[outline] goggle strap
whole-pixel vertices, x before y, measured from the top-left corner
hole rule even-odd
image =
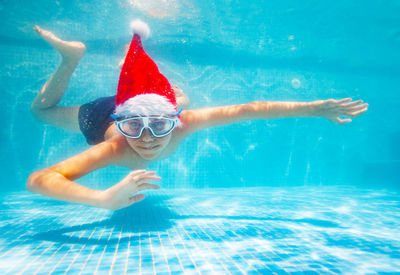
[[[181,107],[178,111],[176,115],[177,116],[179,116],[183,109],[183,107]]]

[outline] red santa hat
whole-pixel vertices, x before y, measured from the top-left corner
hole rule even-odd
[[[160,73],[157,66],[151,58],[147,55],[142,46],[141,39],[145,39],[149,36],[150,30],[147,24],[139,20],[135,20],[131,24],[134,34],[123,66],[120,75],[116,99],[116,107],[115,114],[119,116],[144,115],[175,115],[177,112],[176,100],[175,93],[166,77]]]

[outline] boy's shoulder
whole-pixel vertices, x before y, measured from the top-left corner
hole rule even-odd
[[[112,158],[112,165],[122,166],[131,169],[142,169],[146,166],[148,161],[144,161],[129,145],[125,137],[121,135],[116,135],[107,140],[101,143],[110,148],[112,152],[111,156]]]
[[[114,136],[101,143],[104,147],[108,147],[112,150],[115,155],[119,155],[123,154],[128,150],[126,149],[130,148],[127,142],[125,137],[121,135],[114,135]]]

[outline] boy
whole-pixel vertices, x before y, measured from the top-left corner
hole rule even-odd
[[[158,70],[157,66],[144,51],[141,43],[149,34],[149,27],[144,23],[136,19],[133,23],[134,35],[122,67],[116,96],[96,100],[78,107],[64,107],[55,105],[60,101],[74,70],[85,51],[85,46],[79,42],[68,42],[60,40],[50,32],[34,27],[37,32],[62,55],[62,62],[53,75],[46,83],[32,104],[32,112],[40,120],[66,130],[82,131],[88,142],[94,146],[87,150],[58,164],[34,173],[28,179],[27,188],[31,191],[55,198],[114,210],[122,208],[144,199],[144,195],[135,193],[148,189],[156,189],[160,187],[147,182],[159,180],[154,171],[143,170],[152,162],[169,157],[184,139],[197,131],[210,127],[255,119],[268,119],[288,117],[324,117],[335,123],[342,124],[351,122],[351,118],[341,119],[341,116],[355,117],[365,112],[368,106],[360,100],[354,101],[350,98],[338,100],[333,99],[310,102],[252,102],[245,104],[181,111],[181,106],[188,105],[188,99],[182,91],[171,86],[168,81]],[[89,189],[72,181],[93,171],[111,165],[123,166],[133,170],[122,181],[104,191]]]

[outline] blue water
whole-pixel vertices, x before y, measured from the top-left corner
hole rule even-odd
[[[0,1],[0,82],[3,123],[0,135],[3,144],[0,148],[0,272],[12,274],[82,273],[137,274],[183,272],[187,273],[328,274],[336,273],[361,274],[400,272],[399,192],[400,182],[400,92],[400,1],[254,1],[196,1],[130,0],[108,1],[7,1]],[[88,148],[82,135],[63,131],[36,121],[29,111],[30,104],[60,62],[59,55],[31,30],[35,24],[52,31],[63,39],[83,41],[88,49],[76,70],[60,105],[79,105],[99,97],[115,94],[119,72],[117,65],[123,54],[124,44],[130,41],[129,21],[139,17],[150,25],[152,33],[144,45],[171,83],[180,87],[191,98],[191,108],[236,104],[258,100],[301,101],[350,97],[368,102],[370,110],[347,125],[337,125],[321,118],[296,118],[246,122],[209,129],[195,134],[184,141],[172,157],[149,166],[162,177],[160,190],[146,193],[145,200],[128,208],[115,212],[51,200],[25,191],[26,178],[33,172],[55,164]],[[104,189],[120,181],[130,171],[117,167],[108,167],[79,179],[78,183],[96,189]]]

